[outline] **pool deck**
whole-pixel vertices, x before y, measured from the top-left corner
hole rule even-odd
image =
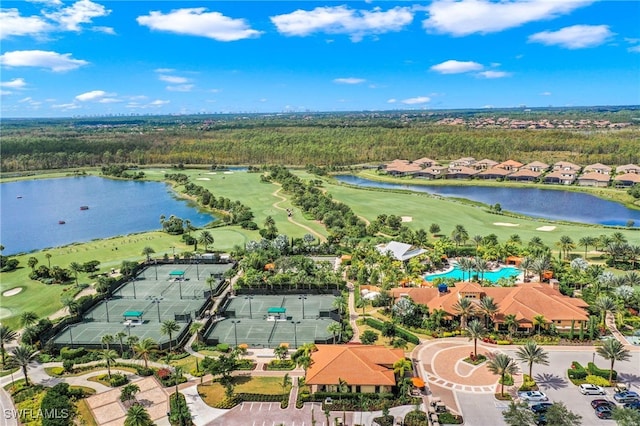
[[[458,263],[456,260],[451,260],[450,265],[447,269],[439,270],[436,272],[425,274],[424,279],[427,281],[432,281],[429,279],[438,278],[453,278],[462,279],[462,277],[448,277],[447,275],[456,270]],[[495,273],[504,269],[511,269],[518,270],[518,268],[512,265],[498,264],[498,267],[487,270],[486,272],[491,273]],[[516,278],[518,282],[524,281],[524,272],[520,271]]]

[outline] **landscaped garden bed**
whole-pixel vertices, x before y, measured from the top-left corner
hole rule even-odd
[[[278,402],[282,401],[285,395],[289,393],[291,386],[283,388],[282,384],[284,380],[280,377],[260,377],[238,376],[232,378],[233,392],[233,396],[229,399],[225,394],[225,387],[217,380],[203,384],[198,385],[198,391],[203,400],[206,404],[215,408],[230,408],[243,401]]]
[[[471,364],[476,366],[486,361],[487,357],[486,356],[481,354],[475,355],[473,353],[468,357],[463,359],[464,362]]]

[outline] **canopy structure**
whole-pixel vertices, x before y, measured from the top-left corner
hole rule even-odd
[[[286,308],[278,307],[269,307],[267,313],[270,314],[281,314],[286,313]]]
[[[184,277],[185,273],[185,271],[181,270],[174,270],[169,273],[170,278],[171,277]]]
[[[422,388],[425,386],[425,382],[421,378],[417,377],[414,377],[411,379],[414,386],[418,388]]]
[[[135,311],[131,310],[133,311],[126,311],[122,314],[125,318],[141,318],[143,314],[143,312],[141,311]]]

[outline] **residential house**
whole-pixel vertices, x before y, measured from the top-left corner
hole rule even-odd
[[[413,164],[417,164],[423,168],[427,168],[433,166],[438,165],[438,162],[434,160],[430,159],[426,157],[424,157],[417,160],[413,161]]]
[[[472,168],[464,166],[452,166],[450,165],[447,172],[446,177],[448,179],[464,179],[469,178],[475,175],[478,171]]]
[[[520,329],[533,331],[534,318],[538,315],[543,315],[548,324],[552,324],[559,330],[569,330],[573,326],[577,330],[588,321],[587,303],[578,298],[574,298],[563,295],[550,284],[535,283],[529,284],[518,284],[513,287],[482,287],[476,283],[466,282],[458,282],[455,287],[450,287],[446,293],[441,292],[438,288],[391,288],[391,294],[394,300],[404,297],[409,297],[415,302],[428,306],[430,312],[436,309],[445,310],[450,320],[459,317],[454,307],[460,298],[468,298],[477,303],[485,297],[490,296],[498,306],[498,311],[493,319],[496,329],[502,329],[505,316],[512,314],[516,316]]]
[[[555,183],[569,185],[573,184],[576,180],[578,175],[579,170],[565,169],[556,169],[544,176],[544,183]]]
[[[329,345],[317,344],[317,350],[311,353],[311,364],[307,370],[305,383],[311,387],[312,393],[319,392],[339,392],[341,383],[347,386],[350,392],[357,393],[389,393],[396,384],[396,380],[393,368],[394,363],[405,358],[403,349],[393,349],[375,345]]]
[[[522,167],[524,169],[533,170],[531,171],[538,172],[544,172],[550,167],[548,164],[538,161],[534,161],[532,162],[527,164]]]
[[[640,166],[633,164],[629,164],[625,165],[619,166],[616,169],[616,173],[621,174],[632,173],[636,174],[640,174]]]
[[[578,177],[578,185],[582,186],[605,187],[609,185],[611,178],[611,174],[594,171],[590,171],[592,172],[585,173]]]
[[[584,167],[583,172],[584,173],[585,173],[593,172],[598,173],[610,175],[612,171],[612,167],[600,163],[596,163],[594,164],[588,165]]]
[[[511,171],[503,168],[498,167],[494,167],[489,169],[481,171],[475,174],[475,177],[482,179],[497,179],[504,178],[508,175],[512,173]]]
[[[435,179],[440,178],[446,175],[448,168],[444,166],[435,165],[426,168],[420,171],[413,173],[413,177],[418,178],[431,179]]]
[[[524,168],[510,174],[506,177],[508,180],[533,182],[537,180],[542,174],[542,172]]]
[[[407,176],[419,171],[423,169],[421,166],[406,160],[399,160],[397,159],[387,164],[386,170],[387,174],[398,177]]]
[[[498,162],[490,159],[483,159],[473,164],[473,168],[480,170],[484,170],[493,168],[499,164]]]
[[[552,170],[555,171],[559,170],[564,171],[572,171],[579,172],[581,168],[581,166],[577,165],[576,164],[564,161],[560,161],[555,163],[554,164]]]
[[[508,160],[496,165],[497,168],[501,168],[508,171],[518,171],[522,166],[523,168],[523,164],[517,161],[513,160]]]
[[[616,187],[630,187],[640,183],[640,173],[629,172],[619,175],[615,176],[614,183]]]
[[[471,157],[464,157],[458,159],[451,162],[450,161],[449,167],[457,167],[461,166],[466,167],[472,167],[476,162],[475,158]]]
[[[395,241],[392,241],[386,244],[380,244],[375,247],[382,255],[390,254],[394,259],[399,260],[404,262],[408,260],[421,254],[426,253],[426,250],[412,245]]]

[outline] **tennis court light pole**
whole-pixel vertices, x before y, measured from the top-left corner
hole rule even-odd
[[[301,321],[292,321],[292,323],[294,326],[294,345],[296,350],[298,348],[297,341],[297,324],[301,323],[299,322]]]
[[[108,303],[110,299],[111,298],[105,298],[105,304],[107,320],[107,323],[110,322],[109,314]]]
[[[298,297],[302,302],[302,319],[304,319],[305,315],[305,300],[308,298],[304,295],[302,295]]]
[[[252,305],[251,301],[253,298],[253,296],[245,296],[245,299],[248,300],[249,300],[250,316],[251,320],[252,318]]]
[[[71,348],[73,348],[73,343],[72,328],[73,327],[69,326],[70,343]]]
[[[240,320],[233,320],[231,321],[234,326],[234,331],[235,343],[236,349],[238,345],[237,330],[237,323],[240,323]]]
[[[135,278],[131,280],[133,287],[134,299],[138,298],[137,297],[136,295]]]

